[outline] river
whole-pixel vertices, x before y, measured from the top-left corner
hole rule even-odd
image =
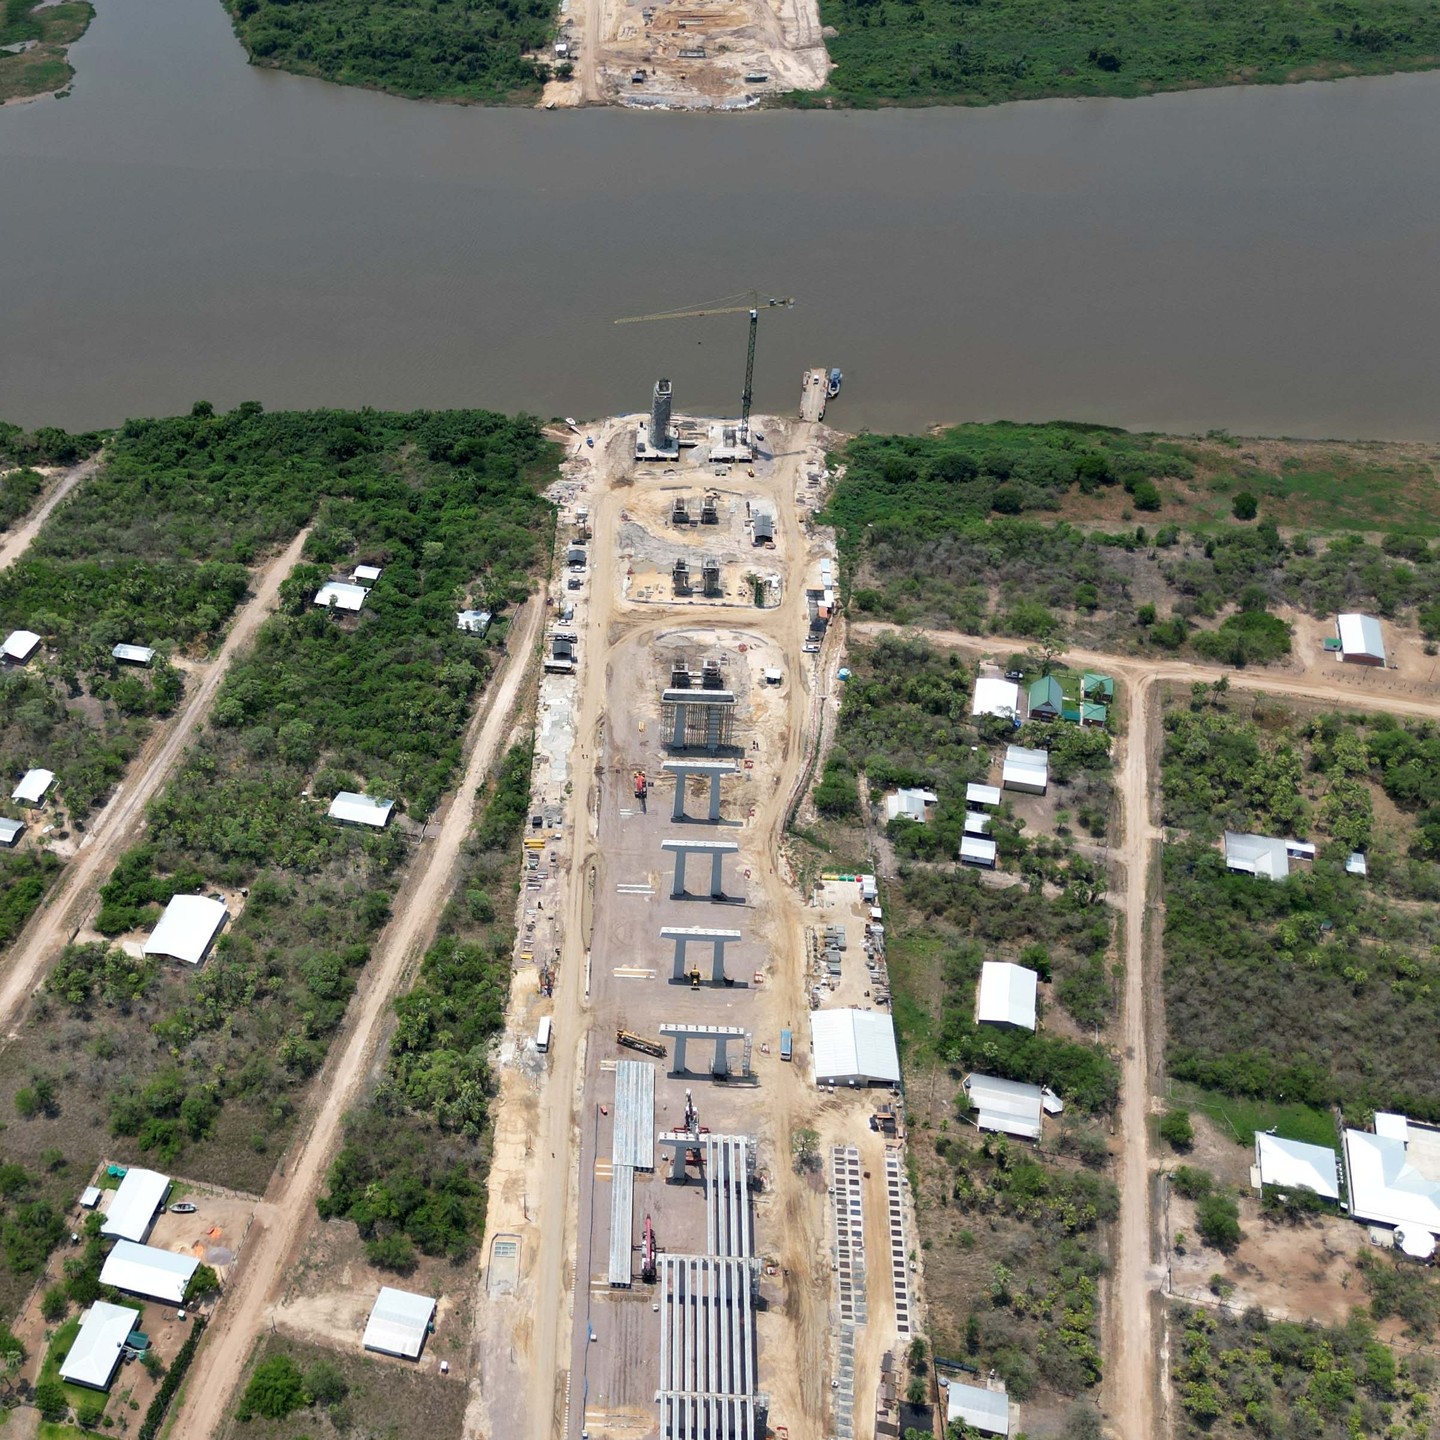
[[[847,380],[829,418],[842,428],[913,429],[952,418],[1070,418],[1166,430],[1408,438],[1434,437],[1440,360],[1440,74],[1172,95],[1141,101],[1035,102],[989,109],[719,116],[481,110],[406,101],[248,67],[217,0],[98,0],[98,17],[71,55],[78,72],[73,97],[0,110],[0,418],[78,428],[253,397],[270,406],[470,406],[589,416],[644,407],[654,377],[671,376],[679,411],[736,412],[746,343],[743,316],[614,327],[616,316],[700,303],[753,285],[797,298],[793,311],[761,317],[756,409],[793,410],[805,365],[841,365]]]

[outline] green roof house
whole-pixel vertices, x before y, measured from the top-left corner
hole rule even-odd
[[[1038,679],[1031,684],[1028,691],[1028,712],[1030,718],[1055,719],[1061,716],[1064,706],[1063,692],[1059,683],[1053,676],[1045,676]]]
[[[1093,672],[1087,672],[1082,675],[1081,690],[1082,699],[1102,701],[1108,704],[1114,701],[1115,685],[1111,676]]]

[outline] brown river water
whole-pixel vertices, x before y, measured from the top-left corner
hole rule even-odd
[[[805,365],[840,365],[847,378],[828,418],[841,428],[912,429],[949,419],[1065,417],[1184,431],[1428,438],[1440,431],[1440,74],[1185,94],[1140,101],[1036,102],[990,109],[712,116],[606,111],[497,111],[411,102],[248,67],[217,0],[97,0],[98,18],[74,51],[74,96],[0,110],[0,418],[78,428],[253,397],[270,406],[482,406],[584,417],[643,407],[654,376],[670,375],[680,411],[738,410],[745,342],[743,316],[614,327],[616,316],[700,303],[750,286],[797,297],[794,310],[761,318],[755,408],[793,410]]]

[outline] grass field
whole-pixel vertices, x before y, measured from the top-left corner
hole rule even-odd
[[[0,55],[0,102],[50,93],[64,88],[75,74],[66,59],[67,47],[84,33],[95,13],[88,0],[71,0],[42,8],[33,0],[5,0],[0,7],[0,47],[35,42],[22,53]]]
[[[837,100],[852,104],[982,104],[1049,96],[1139,96],[1159,91],[1245,83],[1271,83],[1431,67],[1440,62],[1440,8],[1431,0],[1370,0],[1365,5],[1333,0],[1039,0],[821,0],[821,19],[839,33],[828,44],[835,67],[827,90],[793,98],[798,105]]]
[[[1323,1109],[1298,1103],[1273,1102],[1241,1098],[1191,1085],[1175,1084],[1172,1098],[1180,1106],[1205,1115],[1241,1146],[1253,1146],[1255,1133],[1273,1130],[1282,1138],[1333,1148],[1337,1142],[1337,1132],[1331,1114]]]

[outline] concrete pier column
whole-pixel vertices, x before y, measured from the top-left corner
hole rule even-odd
[[[712,898],[724,898],[723,879],[723,865],[724,853],[716,850],[712,859],[712,869],[711,894]]]

